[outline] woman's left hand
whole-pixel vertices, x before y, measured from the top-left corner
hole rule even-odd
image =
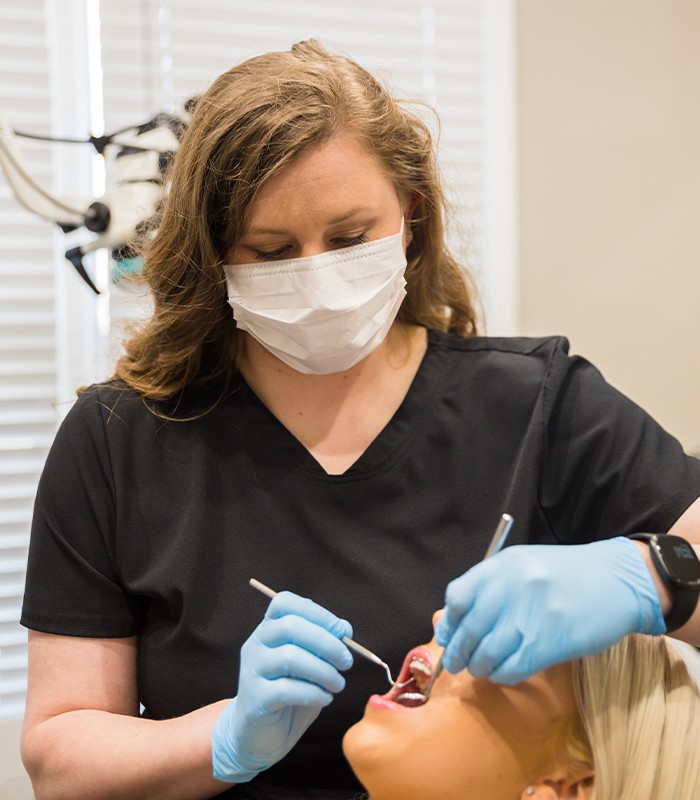
[[[436,629],[437,643],[445,647],[443,662],[446,670],[454,674],[467,667],[474,678],[487,677],[499,683],[515,684],[552,665],[603,650],[630,633],[663,634],[665,627],[659,597],[648,569],[635,544],[623,537],[583,545],[530,545],[510,547],[477,565],[448,585],[444,613]]]

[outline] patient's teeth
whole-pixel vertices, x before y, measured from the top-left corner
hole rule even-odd
[[[430,669],[426,663],[422,659],[414,658],[410,664],[410,668],[414,673],[417,671],[421,672],[429,677],[432,674]]]

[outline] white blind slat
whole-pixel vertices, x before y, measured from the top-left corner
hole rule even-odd
[[[55,401],[57,380],[54,279],[55,262],[53,226],[35,217],[16,201],[2,173],[0,173],[0,716],[21,712],[26,681],[26,632],[18,625],[32,509],[40,471],[56,427]],[[0,107],[13,128],[36,133],[49,133],[51,126],[51,93],[45,3],[41,0],[23,0],[22,4],[0,3]],[[18,142],[31,175],[46,188],[52,187],[53,153],[45,144],[19,137]]]

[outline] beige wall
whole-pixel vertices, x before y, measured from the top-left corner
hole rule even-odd
[[[690,450],[700,449],[700,0],[518,0],[518,68],[519,252],[521,281],[520,328],[524,334],[566,333],[575,351],[595,362],[607,379],[649,411]]]

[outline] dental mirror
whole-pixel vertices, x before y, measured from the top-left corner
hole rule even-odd
[[[505,543],[506,539],[514,521],[511,515],[504,513],[501,517],[486,552],[483,560],[485,560],[501,550]],[[397,700],[412,701],[420,700],[426,702],[438,677],[444,669],[443,664],[442,653],[441,653],[428,685],[423,693],[409,692],[399,695]]]

